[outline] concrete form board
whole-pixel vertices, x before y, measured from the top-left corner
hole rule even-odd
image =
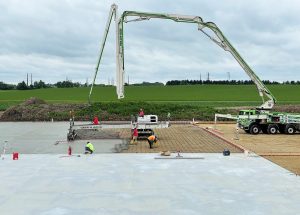
[[[154,159],[158,154],[99,154],[59,158],[59,155],[21,155],[20,160],[14,161],[7,155],[4,160],[0,160],[0,176],[1,180],[0,193],[0,202],[1,214],[89,214],[226,214],[298,214],[300,207],[299,203],[300,195],[300,183],[299,178],[282,168],[260,157],[247,157],[242,154],[235,154],[226,158],[220,154],[196,154],[182,154],[186,157],[190,156],[205,157],[200,160],[160,160]]]

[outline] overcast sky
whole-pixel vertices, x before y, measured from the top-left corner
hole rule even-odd
[[[9,83],[17,83],[26,79],[26,73],[33,73],[33,81],[41,79],[47,83],[53,83],[67,79],[82,82],[92,79],[110,6],[114,1],[119,7],[119,13],[128,10],[202,16],[204,21],[211,21],[217,24],[224,34],[261,79],[281,81],[290,80],[300,80],[300,2],[296,0],[245,0],[241,1],[231,0],[166,0],[162,1],[146,0],[97,0],[0,0],[0,80]],[[150,20],[141,22],[133,22],[125,24],[125,63],[126,81],[129,74],[130,82],[155,81],[163,82],[176,79],[200,79],[200,73],[205,80],[209,71],[211,80],[228,79],[229,72],[231,79],[250,79],[230,54],[217,46],[201,33],[194,24],[176,23],[170,20]],[[115,78],[115,29],[113,24],[110,32],[97,80],[97,83],[106,83]]]

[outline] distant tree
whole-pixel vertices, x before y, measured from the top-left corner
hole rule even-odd
[[[15,88],[15,85],[9,84],[3,83],[5,82],[0,82],[0,90],[10,90]]]
[[[233,85],[251,85],[255,83],[251,80],[229,80],[203,80],[205,81],[199,80],[172,80],[166,82],[166,85],[187,85],[206,84],[213,84],[224,85],[228,84]],[[282,84],[278,82],[276,81],[264,80],[262,81],[264,84],[271,85],[277,85]],[[288,81],[281,83],[284,84],[300,84],[300,81]]]
[[[35,81],[33,87],[34,89],[47,88],[47,85],[45,83],[45,81],[44,83],[41,79],[39,82]]]
[[[61,88],[66,88],[79,87],[82,85],[78,82],[72,83],[74,82],[68,81],[63,81],[61,82],[57,82],[55,85],[56,87]]]
[[[160,82],[144,82],[140,83],[133,84],[131,85],[138,86],[163,86],[164,84]]]
[[[25,90],[29,89],[25,82],[23,81],[19,83],[18,82],[16,89],[19,90]]]

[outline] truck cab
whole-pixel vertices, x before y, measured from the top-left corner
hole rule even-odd
[[[256,110],[240,110],[239,112],[239,116],[247,116],[259,114],[260,113]]]

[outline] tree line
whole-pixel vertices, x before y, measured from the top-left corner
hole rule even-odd
[[[36,81],[32,84],[28,85],[23,81],[15,85],[13,84],[9,84],[2,82],[0,82],[0,90],[28,90],[33,89],[50,88],[66,88],[81,87],[85,87],[88,85],[86,84],[82,84],[78,82],[66,81],[60,81],[54,84],[46,84],[44,81],[40,80],[41,81]]]
[[[28,90],[32,89],[51,88],[63,88],[86,87],[90,86],[88,83],[82,84],[78,82],[73,82],[68,80],[66,81],[60,81],[54,84],[47,84],[41,80],[39,81],[35,81],[32,85],[28,85],[23,81],[15,85],[13,84],[8,84],[0,81],[0,90]],[[200,85],[204,84],[209,85],[209,84],[224,85],[248,85],[253,84],[253,80],[197,80],[170,80],[172,81],[167,81],[165,85]],[[274,81],[265,80],[261,81],[265,84],[270,85],[288,84],[289,85],[300,85],[300,81],[290,81],[280,82]],[[130,86],[164,86],[164,84],[160,82],[144,82],[140,83],[130,84]],[[96,86],[109,86],[103,84],[95,85]],[[129,86],[128,83],[125,83],[125,86]]]
[[[166,82],[166,85],[198,85],[207,84],[226,85],[247,85],[254,84],[252,80],[211,80],[173,80]],[[267,85],[271,85],[288,84],[297,85],[295,84],[300,84],[300,81],[291,81],[279,82],[275,81],[263,80],[262,82]]]

